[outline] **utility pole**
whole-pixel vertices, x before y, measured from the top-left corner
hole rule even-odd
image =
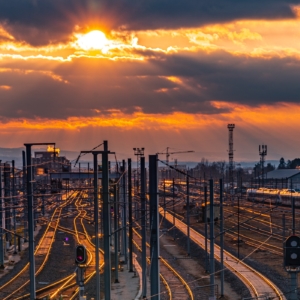
[[[3,236],[3,207],[2,190],[2,162],[0,159],[0,269],[4,269],[4,253]]]
[[[24,238],[27,239],[28,237],[28,209],[27,204],[24,200]],[[25,191],[26,175],[26,159],[25,152],[26,151],[22,150],[22,154],[23,170],[23,192],[25,195]]]
[[[173,204],[173,229],[174,235],[173,233],[173,238],[175,241],[175,234],[176,232],[174,228],[175,228],[175,179],[173,178],[172,186],[173,186],[172,196]]]
[[[26,155],[27,181],[27,195],[28,217],[28,224],[29,246],[29,257],[30,289],[30,300],[36,300],[36,288],[35,271],[34,248],[34,212],[32,184],[32,177],[31,154],[31,147],[34,145],[55,145],[55,143],[27,143],[23,145],[26,147]]]
[[[108,151],[108,145],[107,141],[104,141],[104,150],[102,154],[102,176],[103,210],[103,219],[104,241],[104,259],[105,263],[104,268],[104,275],[105,295],[105,299],[111,299],[111,267],[110,246],[110,238],[111,234],[110,229],[110,216],[109,193],[109,174],[108,157],[108,153],[113,154],[113,152]]]
[[[99,248],[99,208],[98,187],[98,164],[97,157],[98,153],[93,153],[93,158],[94,178],[94,218],[95,238],[95,246],[96,266],[96,300],[100,300],[100,269]]]
[[[132,173],[131,164],[131,160],[129,157],[128,162],[128,176],[127,174],[128,180],[128,208],[129,228],[129,240],[128,238],[129,246],[129,272],[133,272],[133,245],[132,240],[133,236],[132,219],[132,177],[131,179]]]
[[[11,197],[10,199],[11,193],[10,195],[11,190],[10,183],[11,185],[10,178],[10,173],[11,169],[9,164],[6,162],[4,165],[4,194],[5,214],[5,229],[9,230],[6,233],[6,244],[8,244],[10,245],[11,239]],[[6,246],[6,248],[8,248],[7,245]]]
[[[115,283],[119,283],[118,272],[119,263],[118,250],[119,250],[118,245],[119,234],[118,231],[118,222],[119,206],[119,202],[118,204],[119,198],[119,190],[116,183],[115,183],[113,188],[114,190],[114,247],[115,267]]]
[[[16,161],[12,160],[12,195],[13,213],[14,231],[14,253],[12,254],[17,254],[16,245],[17,244],[16,237],[17,239],[16,232],[16,207],[17,203],[16,199],[15,184],[15,162]]]
[[[239,221],[240,213],[240,198],[238,195],[238,205],[237,220],[237,224],[238,236],[237,240],[238,250],[238,259],[240,259],[240,219]]]
[[[127,214],[126,187],[126,176],[124,175],[121,180],[122,191],[123,207],[122,214],[123,240],[123,245],[124,259],[124,263],[127,264],[128,257],[127,248]],[[125,175],[126,169],[126,164],[124,159],[122,162],[122,170],[124,173]]]
[[[187,174],[186,181],[186,193],[187,199],[186,203],[187,213],[187,255],[190,256],[190,211],[189,194],[189,177]]]
[[[205,212],[204,214],[205,218],[205,253],[205,265],[206,273],[210,272],[209,271],[209,264],[208,247],[208,210],[207,193],[207,186],[205,182],[204,190],[204,194]]]
[[[212,179],[209,180],[210,186],[210,296],[215,300],[215,294],[214,290],[215,286],[215,270],[214,251],[214,188],[214,184]]]
[[[219,180],[220,192],[220,246],[221,270],[221,298],[225,297],[224,296],[224,233],[224,224],[223,205],[223,180],[221,179]]]
[[[159,226],[158,203],[158,166],[157,155],[149,155],[149,190],[150,212],[150,226],[151,230],[150,243],[150,256],[151,260],[150,271],[151,295],[151,299],[156,300],[160,300],[160,279],[159,275],[160,271],[159,264]]]
[[[143,293],[142,298],[146,300],[147,294],[147,289],[146,270],[147,266],[146,257],[146,191],[145,170],[145,157],[141,157],[141,171],[140,169],[141,175],[141,210],[142,216],[141,220],[142,226],[142,289]]]

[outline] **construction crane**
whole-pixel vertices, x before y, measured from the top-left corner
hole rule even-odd
[[[157,154],[166,154],[166,163],[169,164],[169,156],[172,154],[184,153],[188,153],[195,152],[191,150],[187,151],[181,151],[173,152],[169,152],[169,148],[171,147],[167,147],[166,150],[166,152],[156,153]]]

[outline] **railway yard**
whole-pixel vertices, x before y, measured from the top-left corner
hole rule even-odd
[[[283,241],[292,234],[293,226],[291,208],[257,201],[249,201],[241,194],[240,197],[225,198],[223,207],[224,215],[224,267],[225,282],[221,283],[220,247],[220,220],[214,221],[215,233],[215,280],[214,293],[217,298],[232,299],[288,299],[290,291],[289,277],[283,266]],[[35,274],[37,286],[36,295],[37,299],[78,299],[79,288],[76,279],[76,265],[74,261],[74,250],[77,244],[85,246],[88,256],[85,268],[85,294],[88,299],[95,298],[95,249],[94,228],[91,204],[86,195],[88,191],[76,188],[63,197],[64,201],[55,201],[58,195],[51,195],[53,201],[47,207],[45,215],[40,217],[38,224],[39,230],[36,236],[35,259]],[[175,196],[160,192],[160,286],[160,299],[208,299],[212,289],[210,285],[209,258],[210,246],[208,234],[206,255],[204,234],[209,231],[209,224],[203,223],[202,196],[197,195],[196,188],[191,197],[192,201],[189,222],[187,222],[186,203],[183,190]],[[30,299],[29,278],[28,248],[20,252],[21,260],[13,266],[10,271],[5,271],[0,280],[0,299]],[[139,212],[135,212],[133,220],[133,251],[137,256],[137,261],[142,265],[142,239]],[[104,296],[103,265],[103,251],[99,251],[101,266],[100,282],[101,290],[101,300]],[[149,275],[149,263],[151,256],[149,248],[149,228],[147,228],[147,248],[146,252],[147,262],[147,278]],[[118,265],[119,272],[129,272],[127,265],[120,261]],[[116,272],[111,272],[112,291],[118,284],[115,280]],[[190,248],[188,253],[186,246],[188,242],[187,235],[187,224],[189,224],[189,236]],[[294,224],[298,224],[300,211],[296,210]],[[225,286],[224,293],[220,292],[220,284]],[[114,257],[112,254],[111,266],[115,266]],[[103,240],[100,236],[100,248],[103,248]],[[299,224],[294,230],[299,234]],[[149,281],[147,295],[150,294]],[[216,203],[219,195],[215,195]],[[110,251],[114,252],[113,244]],[[138,202],[138,198],[133,199]]]

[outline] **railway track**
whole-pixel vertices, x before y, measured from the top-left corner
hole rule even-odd
[[[78,197],[75,202],[75,205],[77,209],[77,214],[74,218],[73,223],[74,229],[65,228],[65,227],[58,225],[57,228],[62,231],[74,236],[78,243],[83,245],[86,247],[88,255],[88,260],[85,266],[86,270],[85,275],[85,284],[92,279],[95,274],[95,246],[92,242],[89,235],[86,230],[83,221],[87,212],[81,207],[81,201]],[[74,272],[36,291],[37,299],[56,299],[62,294],[69,299],[74,299],[77,297],[79,290],[77,286],[76,277],[76,269]],[[30,294],[25,294],[15,300],[28,299],[29,295]],[[104,254],[100,253],[100,260],[104,261],[103,260],[103,255]]]
[[[167,298],[161,298],[162,299],[178,300],[185,299],[194,300],[193,293],[189,285],[177,271],[168,263],[166,259],[160,257],[160,277],[166,289],[167,293]],[[133,239],[135,245],[140,252],[142,251],[141,248],[142,238],[140,234],[138,233],[136,229],[133,229],[134,236]],[[149,243],[146,243],[147,247],[147,257],[148,265],[150,262],[150,247]],[[165,295],[160,295],[162,297]]]
[[[260,273],[249,266],[245,263],[239,260],[234,256],[228,252],[224,250],[224,264],[228,269],[236,274],[244,283],[248,288],[250,292],[252,297],[259,297],[264,296],[267,294],[275,299],[285,300],[286,299],[282,292],[267,278]],[[205,239],[203,235],[191,228],[190,229],[190,236],[191,240],[202,248],[205,249]],[[176,218],[175,219],[175,226],[186,235],[187,229],[187,225],[183,222]],[[220,260],[220,247],[215,244],[215,259]],[[173,223],[173,215],[167,212],[166,214],[166,218],[169,222]],[[163,214],[163,209],[159,209],[162,216]],[[209,250],[209,241],[208,243],[208,252]]]
[[[227,236],[231,236],[233,238],[237,238],[238,234],[244,243],[249,245],[255,248],[257,248],[259,240],[261,242],[260,249],[267,251],[282,257],[283,254],[282,249],[282,243],[284,238],[283,233],[283,227],[274,222],[276,215],[272,215],[272,216],[257,212],[253,215],[253,211],[246,208],[241,209],[241,212],[239,216],[240,221],[239,225],[234,218],[231,217],[238,215],[236,214],[238,213],[227,208],[224,208],[224,214],[226,211],[227,214],[225,218],[227,224],[233,224],[229,227],[225,228]],[[238,225],[242,231],[239,234],[236,230]],[[268,242],[263,241],[267,239]],[[265,217],[261,217],[262,214]]]
[[[87,212],[81,207],[81,200],[77,199],[75,203],[78,213],[73,222],[74,226],[74,230],[68,229],[63,227],[59,227],[61,230],[73,235],[76,239],[78,244],[84,245],[87,251],[88,257],[87,263],[85,265],[85,284],[90,280],[91,280],[96,273],[95,268],[95,245],[91,242],[90,236],[87,232],[83,222],[85,218]],[[48,295],[50,296],[50,299],[54,299],[62,294],[69,299],[75,299],[79,293],[79,289],[77,285],[76,278],[76,272],[74,271],[71,275],[67,276],[61,280],[54,283],[50,285],[46,288],[37,291],[37,294],[41,300]],[[103,260],[103,254],[101,251],[100,256],[100,261]],[[100,267],[103,267],[103,262],[102,264]]]
[[[50,250],[53,243],[59,222],[63,207],[69,204],[73,199],[74,194],[72,197],[60,205],[59,207],[55,208],[53,213],[43,235],[38,244],[34,253],[35,257],[35,264],[36,270],[35,277],[41,272],[45,265],[48,259],[50,254]],[[27,263],[23,269],[16,275],[11,279],[5,283],[0,287],[0,298],[4,300],[11,299],[16,299],[21,295],[26,294],[26,290],[29,283],[28,276],[25,274],[29,267],[29,263]]]

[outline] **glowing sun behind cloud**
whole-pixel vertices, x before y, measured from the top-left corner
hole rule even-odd
[[[77,35],[78,39],[76,43],[81,49],[86,50],[100,50],[106,47],[109,42],[106,37],[104,33],[98,30],[94,30],[92,31],[82,35]]]

